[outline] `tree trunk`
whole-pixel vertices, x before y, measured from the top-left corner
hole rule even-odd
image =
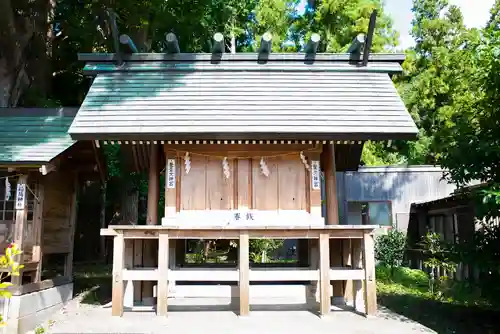
[[[47,46],[51,43],[52,35],[52,27],[49,23],[49,16],[53,16],[56,1],[52,0],[21,1],[17,0],[0,0],[0,107],[9,107],[16,106],[21,100],[23,96],[28,89],[32,90],[37,99],[45,97],[50,81],[50,65],[47,53]],[[30,99],[28,103],[34,103],[35,99]]]
[[[121,224],[128,225],[136,225],[138,222],[138,213],[139,191],[134,186],[132,181],[126,179],[121,182],[124,182],[124,191],[122,192],[121,205],[121,211],[120,209],[121,217]]]

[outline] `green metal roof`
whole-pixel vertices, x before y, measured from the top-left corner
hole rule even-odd
[[[16,164],[14,163],[26,164],[30,163],[35,164],[49,162],[77,142],[69,137],[68,130],[78,109],[76,108],[0,108],[0,163],[9,164]]]
[[[69,130],[71,137],[78,140],[209,139],[246,139],[251,138],[278,139],[364,140],[414,139],[419,131],[391,80],[390,74],[402,72],[400,62],[405,58],[398,55],[373,56],[367,66],[360,66],[346,54],[316,55],[312,60],[301,54],[271,54],[264,60],[257,54],[220,55],[220,60],[209,54],[140,54],[127,56],[124,63],[117,67],[110,55],[79,55],[87,61],[83,73],[97,75]]]

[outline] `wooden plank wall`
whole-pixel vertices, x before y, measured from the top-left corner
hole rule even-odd
[[[311,183],[310,174],[306,169],[300,158],[300,151],[304,151],[304,155],[310,160],[314,159],[318,160],[323,147],[312,144],[270,144],[258,145],[236,144],[213,145],[209,144],[199,145],[172,145],[164,146],[165,154],[167,159],[176,159],[176,189],[169,189],[165,186],[165,217],[171,216],[182,210],[229,210],[233,209],[284,210],[302,210],[321,215],[321,191],[311,191]],[[177,240],[177,247],[173,241],[171,246],[176,248],[176,262],[179,266],[184,259],[184,242]],[[230,168],[230,179],[225,178],[222,167],[222,159],[227,155]],[[308,240],[301,240],[301,251],[305,257],[304,265],[308,263]],[[260,161],[262,156],[267,157],[265,161],[269,171],[268,178],[261,173]],[[191,170],[186,174],[184,157],[186,152],[190,153]]]
[[[44,254],[65,253],[70,253],[72,247],[70,235],[71,231],[71,210],[72,206],[74,181],[72,175],[56,172],[52,172],[40,178],[44,186],[44,193],[43,224],[43,230],[42,241]]]
[[[195,147],[172,146],[166,148],[167,158],[176,157],[178,164],[177,169],[180,174],[176,183],[176,189],[167,189],[166,215],[173,213],[174,203],[178,210],[229,210],[239,208],[251,208],[261,210],[310,210],[310,185],[309,176],[299,156],[299,151],[289,145],[284,145],[280,149],[270,150],[264,145],[221,145],[237,151],[202,151],[198,149],[190,153],[191,168],[188,174],[185,169],[184,155],[187,150]],[[267,156],[290,154],[290,155],[265,158],[269,173],[268,178],[261,173],[260,162],[261,158],[260,154]],[[228,156],[228,161],[230,168],[230,176],[227,180],[223,173],[222,162],[224,156]],[[313,198],[316,203],[313,210],[321,211],[320,192]],[[180,193],[179,198],[173,196],[173,192]],[[243,155],[249,158],[242,159]],[[237,159],[237,154],[241,154]]]

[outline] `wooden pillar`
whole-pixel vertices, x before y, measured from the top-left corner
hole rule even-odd
[[[320,159],[320,153],[316,152],[310,152],[306,154],[309,161],[310,170],[306,173],[306,198],[307,210],[311,216],[320,219],[322,216],[321,187],[321,179],[320,170],[321,166]],[[309,259],[308,262],[310,269],[318,269],[319,265],[319,244],[318,239],[308,239],[300,242],[300,246],[299,251],[303,252],[303,247],[307,241],[308,248],[305,254],[299,255],[301,260]],[[312,281],[306,294],[307,301],[316,304],[317,300],[318,286],[319,281]],[[319,170],[315,170],[317,166]],[[314,178],[318,178],[315,181]]]
[[[16,215],[14,232],[14,236],[15,242],[17,246],[21,251],[24,250],[24,230],[27,223],[27,215],[28,211],[27,204],[27,199],[28,185],[27,187],[28,175],[21,175],[18,179],[16,191],[15,205]],[[20,275],[11,277],[11,283],[18,286],[22,285],[22,272]],[[23,254],[19,254],[18,258],[19,265],[23,263]]]
[[[336,178],[336,174],[335,153],[334,144],[324,144],[323,147],[323,151],[321,154],[321,162],[323,169],[325,179],[326,209],[326,225],[339,225],[338,204]]]
[[[347,239],[342,241],[342,267],[353,267],[352,254],[353,250],[352,245],[354,239]],[[351,280],[344,281],[343,289],[344,293],[343,297],[343,303],[347,304],[351,304],[353,301],[353,281]]]
[[[158,261],[158,274],[159,278],[157,286],[157,315],[162,316],[167,316],[168,300],[168,283],[169,261],[169,240],[167,231],[162,231],[159,236]]]
[[[66,257],[65,263],[64,274],[67,277],[72,278],[73,272],[73,265],[74,243],[74,236],[76,228],[77,216],[77,208],[78,190],[79,192],[78,176],[76,173],[73,177],[73,192],[71,202],[69,229],[69,240],[70,250]]]
[[[305,239],[308,243],[309,269],[312,270],[319,270],[319,260],[320,262],[319,253],[319,243],[318,239]],[[306,292],[306,302],[315,308],[317,303],[317,295],[319,291],[318,285],[319,281],[311,281],[309,286]]]
[[[126,239],[124,242],[125,251],[124,249],[124,267],[128,269],[132,269],[134,265],[134,239]],[[134,281],[130,280],[124,282],[124,307],[132,308],[134,305],[134,292],[135,294],[134,285]]]
[[[147,216],[146,225],[158,225],[158,215],[159,193],[160,188],[159,185],[159,148],[157,144],[151,144],[150,159],[148,186]]]
[[[167,218],[176,216],[180,209],[181,173],[181,167],[180,158],[178,157],[176,152],[168,150],[168,145],[165,145],[164,149],[166,159],[165,174],[165,197],[165,203],[164,216]],[[186,239],[173,239],[169,241],[170,253],[170,268],[173,269],[177,266],[182,266],[185,259],[185,247]],[[173,287],[176,281],[172,281],[168,284]],[[171,181],[169,181],[169,173],[173,173]]]
[[[124,284],[123,280],[124,258],[124,252],[125,246],[124,241],[124,237],[122,232],[118,232],[118,235],[114,237],[113,244],[113,267],[112,296],[112,316],[123,316],[124,300]]]
[[[101,186],[100,193],[100,225],[101,229],[107,228],[106,223],[106,218],[105,214],[106,206],[106,198],[107,186],[107,182],[103,182]],[[99,250],[102,261],[105,262],[106,258],[106,240],[104,236],[101,236],[100,239],[100,250]]]
[[[239,258],[238,262],[239,266],[239,315],[244,316],[248,315],[249,311],[249,236],[247,231],[241,231],[239,241]]]
[[[326,210],[326,215],[325,219],[326,225],[338,225],[339,223],[337,189],[336,174],[335,151],[334,144],[324,144],[321,156],[321,162],[323,169],[325,180]],[[334,267],[342,266],[342,240],[336,239],[330,239],[330,265]],[[334,303],[337,304],[339,300],[344,300],[344,281],[332,281]]]
[[[33,282],[37,282],[41,281],[42,265],[42,260],[43,256],[42,251],[42,244],[43,218],[44,196],[44,185],[39,181],[37,185],[33,217],[34,221],[34,243],[32,251],[33,255],[32,260],[37,263],[37,267],[34,276]]]
[[[363,268],[362,243],[363,245],[362,239],[352,239],[352,255],[351,259],[352,263],[352,269],[359,269]],[[362,295],[363,287],[363,280],[356,280],[352,282],[352,300],[353,306],[356,311],[361,312],[361,308],[362,306],[364,311],[363,300],[363,293]]]
[[[150,144],[150,156],[148,184],[147,213],[146,225],[158,225],[158,215],[159,193],[160,188],[159,185],[159,148],[158,144]],[[144,267],[156,267],[157,245],[157,240],[151,239],[153,240],[143,240],[143,263]],[[147,305],[153,298],[153,287],[156,282],[148,281],[143,282],[143,300]]]
[[[331,305],[330,294],[330,277],[329,273],[330,269],[329,246],[329,233],[321,233],[319,243],[319,251],[320,259],[319,263],[320,279],[320,315],[323,316],[328,314],[330,310]]]
[[[374,236],[370,233],[365,233],[363,239],[363,259],[365,275],[365,312],[368,316],[376,314],[377,308],[376,291],[375,272],[374,249]]]

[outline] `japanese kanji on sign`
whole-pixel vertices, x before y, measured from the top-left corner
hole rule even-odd
[[[16,197],[16,210],[20,210],[24,209],[25,204],[26,186],[25,184],[17,184]]]
[[[175,163],[175,159],[168,159],[167,164],[167,176],[166,174],[167,180],[167,188],[172,189],[176,187],[176,176]]]
[[[320,175],[320,162],[318,161],[312,161],[311,166],[312,189],[317,190],[319,190],[321,186]]]

